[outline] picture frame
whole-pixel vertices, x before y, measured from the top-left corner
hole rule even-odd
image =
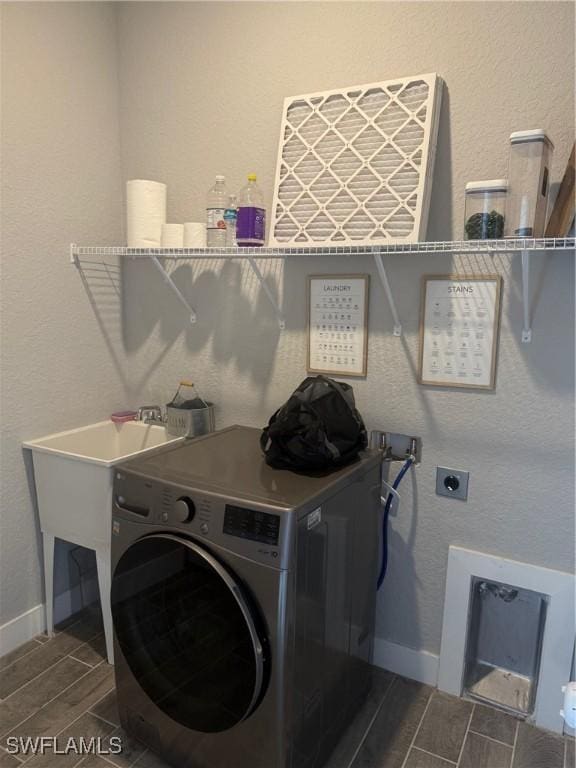
[[[308,276],[308,322],[307,345],[307,369],[309,373],[356,377],[365,377],[367,373],[368,335],[369,274],[322,274]]]
[[[470,275],[449,274],[445,275],[425,275],[422,279],[419,335],[420,339],[418,382],[423,385],[475,389],[494,390],[496,381],[496,368],[500,323],[502,276],[494,274],[478,274]]]

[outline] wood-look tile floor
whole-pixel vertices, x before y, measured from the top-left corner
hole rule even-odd
[[[130,768],[166,768],[166,764],[121,730],[115,699],[113,669],[104,661],[105,649],[100,620],[90,610],[59,627],[53,639],[40,636],[0,659],[0,768]],[[377,669],[374,689],[334,752],[325,768],[575,768],[574,740],[544,731],[495,709],[450,696],[424,685]],[[47,754],[13,756],[5,748],[9,737],[58,736],[63,745],[71,737],[101,737],[103,745],[110,736],[121,736],[123,753],[106,757]]]

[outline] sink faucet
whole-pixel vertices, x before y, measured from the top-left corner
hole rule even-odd
[[[165,420],[162,415],[162,410],[160,406],[156,405],[146,405],[138,408],[137,416],[137,420],[141,421],[146,424],[158,424],[165,425]]]

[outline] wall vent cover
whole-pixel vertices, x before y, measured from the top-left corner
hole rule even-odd
[[[271,245],[317,246],[336,245],[375,245],[379,243],[416,242],[425,238],[440,107],[442,81],[435,73],[287,98],[284,102],[272,212]]]

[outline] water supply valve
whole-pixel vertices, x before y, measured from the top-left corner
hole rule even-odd
[[[422,443],[421,438],[414,436],[377,430],[370,431],[370,447],[374,449],[378,449],[383,451],[383,461],[406,461],[411,455],[414,459],[414,464],[419,464],[421,461]]]

